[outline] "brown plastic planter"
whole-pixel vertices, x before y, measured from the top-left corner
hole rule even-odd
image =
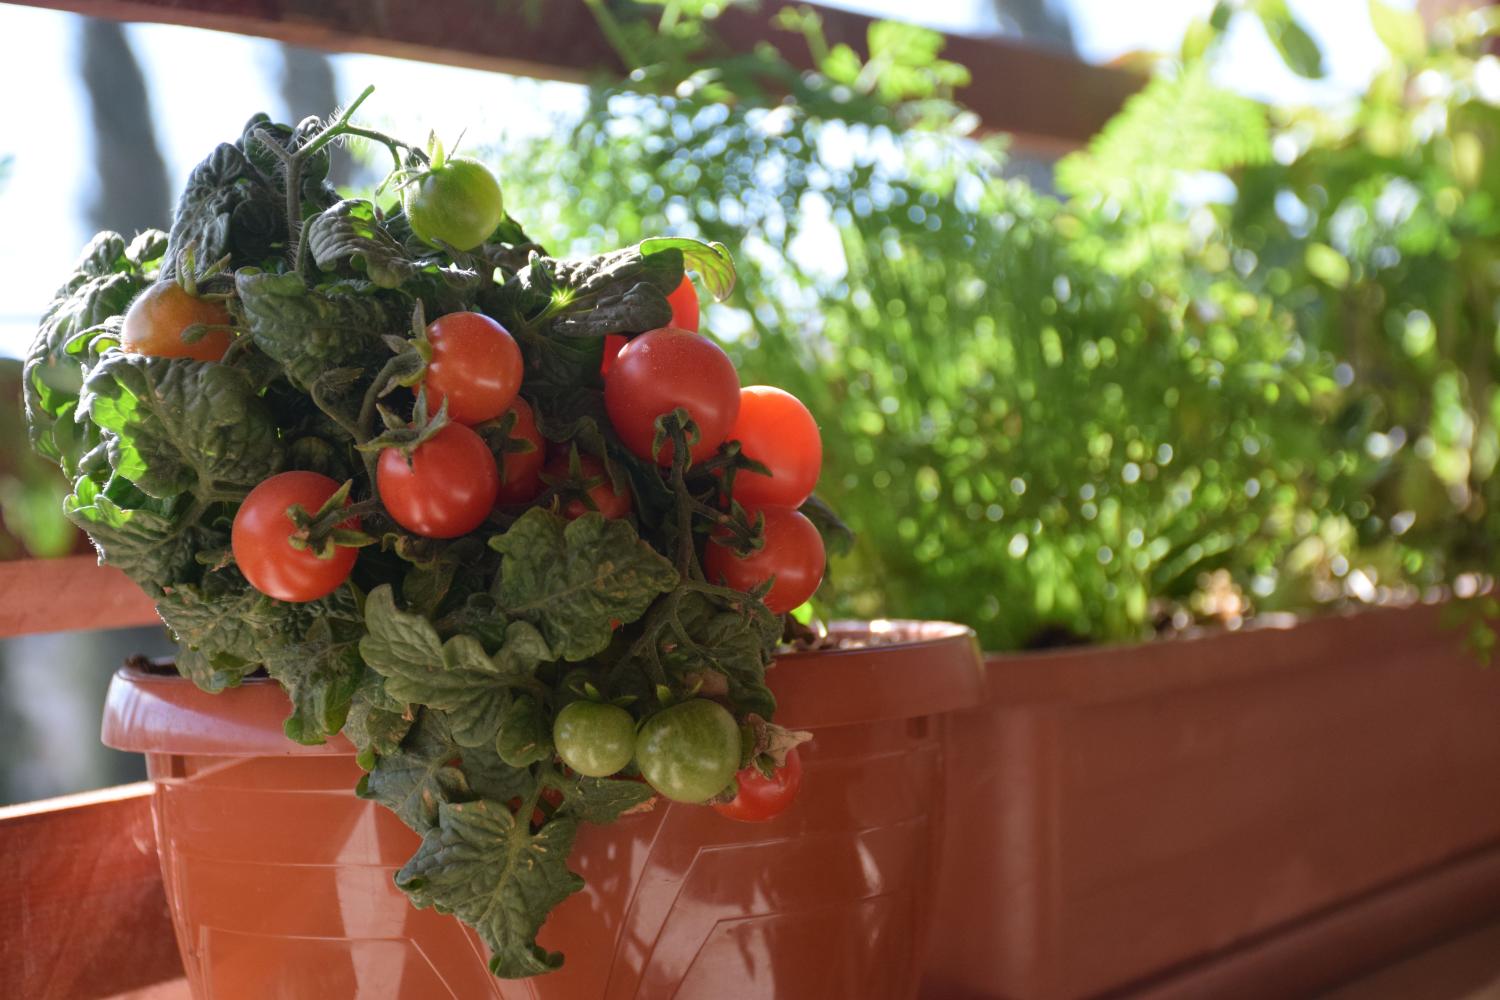
[[[1157,997],[1309,996],[1472,919],[1500,906],[1500,670],[1482,668],[1431,606],[1317,620],[1295,626],[1120,648],[1093,648],[987,659],[988,705],[952,718],[949,778],[967,802],[947,828],[944,873],[923,995],[938,1000],[1053,1000],[1121,993]]]
[[[417,838],[386,810],[351,793],[360,772],[347,741],[309,748],[289,743],[280,732],[288,704],[275,684],[254,680],[216,697],[175,676],[122,669],[111,686],[102,731],[106,745],[147,754],[162,867],[184,963],[195,1000],[475,1000],[482,997],[596,1000],[623,998],[909,998],[917,992],[944,813],[944,729],[951,712],[981,704],[982,674],[972,634],[959,626],[894,622],[897,644],[784,656],[770,673],[784,725],[813,730],[815,740],[803,749],[804,789],[793,809],[766,825],[739,825],[707,809],[666,804],[606,827],[584,827],[570,861],[588,885],[558,908],[542,931],[541,944],[568,955],[563,971],[526,981],[494,980],[476,938],[454,919],[411,909],[391,875],[416,850]]]

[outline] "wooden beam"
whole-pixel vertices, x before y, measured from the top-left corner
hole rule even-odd
[[[359,0],[20,0],[27,5],[111,19],[174,24],[258,36],[332,52],[361,52],[579,83],[601,74],[619,76],[624,69],[583,2],[549,3],[535,21],[526,17],[520,4],[489,0],[385,0],[379,4]],[[1055,153],[1083,144],[1143,81],[1136,75],[1001,38],[980,38],[951,35],[944,55],[969,67],[974,83],[960,95],[989,131],[1012,133],[1020,147]],[[736,51],[747,51],[763,41],[779,47],[794,64],[806,68],[809,60],[801,39],[772,27],[768,11],[755,13],[734,9],[719,21],[723,37]],[[846,42],[862,52],[871,17],[818,6],[831,42]]]
[[[0,637],[63,631],[105,629],[160,624],[153,602],[138,586],[117,569],[99,566],[94,555],[42,560],[34,559],[0,562]]]
[[[41,1000],[94,1000],[176,979],[183,974],[158,862],[150,806],[151,784],[143,783],[0,810],[0,854],[7,866],[6,888],[0,892],[0,982],[5,996]]]

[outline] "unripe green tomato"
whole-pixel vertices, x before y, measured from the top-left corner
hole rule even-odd
[[[501,190],[495,178],[482,164],[470,159],[460,158],[446,160],[442,165],[431,169],[403,190],[403,204],[411,230],[422,240],[435,246],[440,242],[462,251],[471,250],[485,241],[503,221],[504,216]]]
[[[705,699],[693,699],[666,709],[644,721],[637,736],[636,761],[648,783],[666,798],[689,803],[701,803],[725,791],[740,766],[741,738],[739,728],[731,714],[719,704]]]
[[[635,722],[628,712],[617,706],[587,701],[575,701],[564,707],[557,715],[553,729],[554,744],[562,761],[575,772],[589,777],[604,777],[614,774],[626,766],[634,755],[636,743]]]

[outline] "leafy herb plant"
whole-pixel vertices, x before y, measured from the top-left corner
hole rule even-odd
[[[101,556],[150,592],[181,647],[177,668],[203,688],[218,692],[263,669],[289,693],[288,737],[313,744],[343,731],[359,751],[361,795],[386,805],[424,839],[396,880],[415,905],[457,915],[481,933],[498,976],[543,974],[562,963],[534,940],[550,909],[582,885],[566,863],[579,823],[607,823],[657,797],[726,804],[736,797],[735,771],[771,778],[801,737],[776,728],[765,673],[787,621],[762,599],[776,592],[779,609],[803,603],[821,576],[822,546],[816,531],[790,554],[768,526],[789,520],[836,529],[824,504],[781,490],[780,504],[748,509],[735,498],[736,479],[772,474],[782,456],[742,453],[738,381],[727,359],[721,398],[694,396],[692,377],[650,351],[656,343],[724,357],[707,337],[657,328],[698,324],[690,268],[713,294],[728,294],[735,272],[724,246],[663,237],[586,259],[553,259],[503,211],[498,186],[482,166],[354,125],[355,104],[333,121],[278,125],[259,115],[192,172],[169,233],[99,234],[51,303],[25,364],[24,383],[32,443],[71,480],[66,515],[90,534]],[[353,138],[391,153],[390,205],[340,199],[326,180],[329,144]],[[731,588],[704,574],[706,546],[736,567]],[[617,390],[607,367],[657,391],[651,399]],[[616,428],[619,406],[646,436],[628,447]],[[797,590],[783,569],[796,557]]]

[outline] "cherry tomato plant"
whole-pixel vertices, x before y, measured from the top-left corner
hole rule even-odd
[[[841,527],[809,492],[818,475],[817,427],[789,396],[745,407],[735,366],[698,324],[697,283],[720,298],[732,290],[734,267],[724,246],[665,236],[578,260],[551,257],[504,211],[499,182],[485,165],[417,147],[353,121],[366,93],[335,119],[284,126],[259,115],[192,172],[170,233],[99,234],[48,310],[25,363],[26,402],[33,444],[69,477],[65,514],[90,534],[101,556],[148,591],[179,644],[178,671],[217,692],[262,669],[288,692],[287,736],[311,744],[344,733],[366,772],[357,792],[389,807],[424,840],[395,880],[416,905],[454,914],[478,930],[501,977],[536,976],[563,962],[534,940],[551,907],[582,884],[566,865],[579,823],[604,823],[663,798],[730,805],[747,796],[746,761],[777,770],[803,736],[778,727],[764,671],[793,627],[780,613],[808,596],[823,572],[823,544],[799,504],[832,531]],[[327,181],[329,143],[355,136],[390,152],[392,173],[374,199],[341,199]]]

